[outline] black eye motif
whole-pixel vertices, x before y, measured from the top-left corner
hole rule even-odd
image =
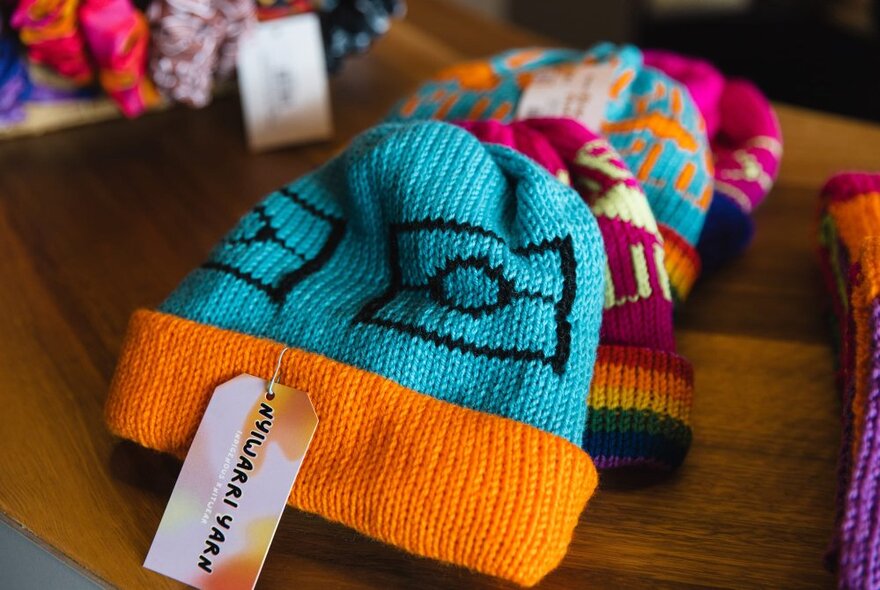
[[[428,288],[435,301],[457,311],[476,317],[482,314],[490,313],[509,304],[514,294],[513,283],[505,277],[501,266],[491,266],[487,257],[451,258],[445,266],[429,280]]]
[[[576,291],[575,259],[571,237],[561,237],[520,248],[511,248],[502,237],[487,229],[456,221],[427,219],[390,226],[389,245],[391,280],[386,291],[363,306],[355,319],[357,323],[379,327],[415,337],[449,349],[489,358],[520,362],[538,362],[548,365],[558,374],[563,373],[570,351],[570,314]]]

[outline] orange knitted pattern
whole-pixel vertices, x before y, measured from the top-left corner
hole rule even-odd
[[[859,273],[852,292],[852,315],[854,327],[854,354],[855,386],[851,408],[853,416],[853,441],[861,440],[864,423],[864,414],[873,365],[871,357],[873,329],[870,319],[870,303],[880,296],[880,238],[876,235],[880,226],[880,193],[864,193],[845,200],[831,202],[828,206],[829,215],[833,218],[839,238],[847,250],[857,256],[852,262],[858,264]],[[858,451],[858,445],[853,443],[851,450],[854,456]]]
[[[674,294],[679,302],[686,299],[700,272],[701,266],[700,259],[695,249],[676,233],[665,225],[660,224],[659,229],[664,241],[664,251],[666,268],[669,276],[670,283],[677,286]]]
[[[535,584],[563,559],[580,514],[597,485],[597,473],[588,455],[564,439],[519,422],[460,407],[414,391],[382,377],[302,350],[289,350],[283,357],[280,382],[308,393],[321,420],[288,501],[291,506],[320,515],[418,555],[445,561],[528,586]],[[184,457],[214,388],[243,372],[269,379],[283,344],[204,325],[157,312],[141,310],[133,315],[106,407],[106,420],[113,433],[157,450]]]

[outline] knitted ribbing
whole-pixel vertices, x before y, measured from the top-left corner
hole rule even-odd
[[[685,88],[661,72],[643,67],[641,53],[636,47],[601,44],[586,52],[556,49],[525,49],[508,51],[483,61],[461,64],[443,71],[394,108],[390,118],[492,119],[507,122],[513,120],[523,91],[539,72],[566,69],[579,64],[608,63],[614,65],[614,77],[600,129],[643,185],[652,210],[664,236],[674,234],[665,241],[667,270],[676,299],[685,298],[699,272],[699,260],[694,249],[712,196],[712,163],[703,121]]]
[[[880,518],[876,512],[880,495],[880,383],[880,229],[880,174],[845,173],[835,176],[826,183],[820,203],[821,227],[821,260],[841,337],[839,370],[843,411],[843,439],[841,447],[838,502],[838,533],[831,547],[837,552],[840,588],[880,588]]]
[[[413,391],[380,376],[302,350],[290,349],[283,356],[280,374],[284,383],[308,393],[320,420],[289,499],[290,506],[320,515],[417,555],[442,560],[525,585],[533,585],[563,559],[579,516],[597,484],[596,470],[586,453],[563,439],[519,422],[464,408]],[[282,344],[204,325],[156,312],[141,310],[133,315],[107,403],[105,417],[113,433],[153,449],[184,457],[214,388],[242,373],[271,378]]]
[[[582,444],[600,469],[630,465],[670,468],[678,465],[686,453],[690,439],[689,417],[692,383],[690,363],[675,354],[671,296],[665,268],[662,240],[642,189],[608,142],[571,119],[527,119],[506,124],[491,120],[457,122],[482,140],[512,147],[538,162],[558,178],[573,185],[595,214],[605,245],[607,259],[605,299],[599,352],[589,397],[589,419]]]

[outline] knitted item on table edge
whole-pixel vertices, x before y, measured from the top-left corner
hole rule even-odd
[[[820,200],[820,258],[839,333],[839,385],[841,390],[843,432],[839,464],[837,530],[829,556],[837,563],[839,587],[847,589],[880,588],[880,516],[877,512],[880,496],[877,474],[880,470],[880,325],[880,174],[844,173],[832,177],[823,188]]]
[[[607,43],[598,45],[586,52],[560,49],[521,49],[508,51],[485,60],[460,64],[442,71],[392,110],[391,119],[437,118],[451,120],[492,119],[507,123],[516,117],[519,103],[528,86],[537,78],[552,73],[565,73],[582,66],[609,65],[613,70],[600,129],[642,184],[664,239],[665,260],[674,298],[684,300],[699,274],[700,262],[695,248],[712,198],[713,165],[703,120],[685,88],[661,72],[643,66],[641,52],[633,46],[616,47]]]
[[[134,314],[105,411],[111,431],[151,448],[184,456],[213,388],[242,372],[269,378],[282,346],[290,346],[281,363],[284,383],[309,393],[320,421],[290,497],[290,504],[421,556],[438,559],[528,586],[537,582],[563,559],[579,516],[598,481],[593,461],[580,447],[599,334],[606,260],[597,223],[577,194],[509,147],[482,144],[464,130],[439,121],[381,125],[356,138],[347,150],[316,171],[275,192],[254,208],[158,310]]]

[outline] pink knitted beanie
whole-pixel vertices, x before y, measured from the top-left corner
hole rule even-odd
[[[704,119],[715,162],[715,179],[714,196],[698,246],[704,269],[708,270],[721,265],[742,251],[750,242],[753,232],[752,212],[767,196],[778,173],[782,152],[782,137],[780,125],[768,100],[754,84],[744,79],[727,79],[709,62],[665,51],[644,50],[644,61],[646,66],[659,70],[680,82],[687,88]]]

